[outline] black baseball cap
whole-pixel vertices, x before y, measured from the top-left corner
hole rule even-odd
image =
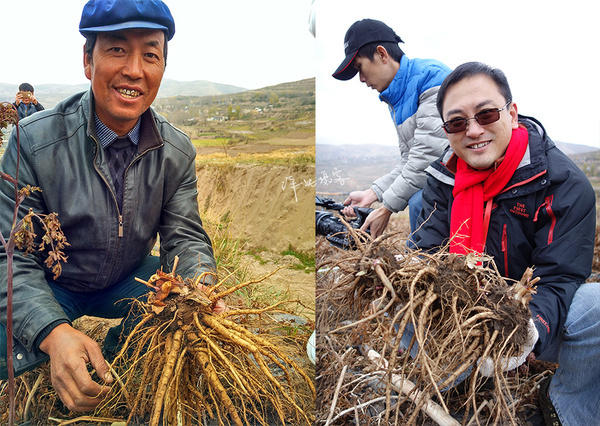
[[[117,30],[144,28],[149,29],[156,29],[164,31],[167,40],[171,39],[175,32],[175,25],[170,10],[162,0],[89,0],[83,9],[79,27],[79,31],[84,36],[91,33],[119,31]]]
[[[388,26],[384,23],[378,20],[368,19],[363,19],[352,24],[346,33],[344,40],[344,51],[346,56],[340,65],[333,74],[333,77],[340,80],[348,80],[352,78],[356,75],[357,71],[351,64],[360,48],[367,44],[374,42],[391,42],[398,43],[402,42],[401,38]]]

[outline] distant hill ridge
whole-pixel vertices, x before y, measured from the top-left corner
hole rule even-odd
[[[558,148],[563,152],[569,156],[573,156],[592,152],[600,150],[599,148],[591,146],[579,144],[567,143],[568,142],[555,141]]]
[[[393,169],[396,165],[400,157],[398,147],[391,145],[376,145],[372,144],[356,145],[337,145],[321,143],[316,143],[316,160],[317,192],[326,193],[337,193],[346,194],[353,190],[367,188],[375,180]],[[557,147],[575,161],[578,166],[585,172],[588,177],[595,176],[600,176],[600,167],[594,166],[600,163],[600,149],[590,146],[574,144],[563,142],[556,142]]]
[[[398,147],[394,145],[359,144],[355,145],[339,145],[323,143],[317,143],[317,152],[321,154],[318,158],[325,161],[334,160],[338,160],[342,158],[355,160],[358,159],[368,159],[369,161],[375,158],[380,159],[385,158],[394,157],[399,155]],[[575,156],[581,154],[594,152],[600,150],[600,148],[586,145],[555,141],[555,143],[560,150],[569,156]]]
[[[159,98],[177,96],[208,96],[230,94],[242,92],[248,90],[241,87],[213,82],[204,80],[186,81],[182,81],[163,79],[158,95]],[[44,84],[34,85],[36,96],[42,105],[47,108],[52,107],[62,100],[76,93],[89,89],[89,83],[71,85],[63,84]],[[4,83],[0,83],[0,101],[13,102],[19,85]]]

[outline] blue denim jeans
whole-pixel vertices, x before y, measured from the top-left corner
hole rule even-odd
[[[560,363],[550,383],[549,394],[561,422],[563,426],[572,425],[584,425],[596,423],[600,415],[600,283],[585,283],[579,287],[574,296],[560,337],[555,344],[537,357],[538,359]]]
[[[573,425],[574,426],[594,424],[600,416],[600,283],[585,283],[580,286],[574,296],[560,337],[543,353],[539,355],[537,359],[560,363],[550,383],[549,394],[561,422],[563,426]],[[407,349],[414,333],[413,326],[409,324],[401,338],[401,347]],[[469,368],[455,380],[450,387],[455,386],[468,377],[473,368]],[[411,356],[415,358],[419,347],[415,341],[411,350]]]
[[[84,315],[106,318],[124,318],[120,325],[110,329],[106,337],[104,347],[109,356],[116,351],[120,336],[125,329],[125,336],[128,329],[132,328],[135,323],[135,316],[128,316],[131,306],[131,299],[142,299],[149,291],[148,287],[136,281],[135,276],[146,280],[160,268],[160,261],[158,257],[148,256],[131,274],[122,281],[106,289],[87,293],[69,291],[52,281],[48,283],[53,292],[56,299],[71,322]],[[48,359],[47,355],[37,349],[32,352],[26,352],[25,347],[14,339],[14,362],[15,374],[18,375],[30,370]],[[6,377],[6,330],[4,325],[0,325],[0,377]]]
[[[409,219],[411,234],[407,240],[407,246],[412,249],[416,248],[411,238],[417,227],[417,221],[422,209],[422,196],[423,190],[421,189],[412,195],[408,202],[409,212]]]
[[[417,221],[422,209],[422,196],[423,190],[421,189],[412,195],[408,201],[409,213],[409,218],[411,233],[415,231],[417,227]]]

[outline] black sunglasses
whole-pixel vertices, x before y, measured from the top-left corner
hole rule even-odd
[[[512,101],[508,101],[502,108],[493,108],[480,111],[470,118],[464,118],[460,117],[449,120],[443,123],[443,126],[447,133],[456,133],[465,131],[469,120],[476,120],[479,125],[486,125],[491,124],[499,120],[501,111],[507,108]]]

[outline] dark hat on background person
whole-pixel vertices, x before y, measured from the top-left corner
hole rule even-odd
[[[92,33],[107,32],[129,29],[156,29],[164,31],[167,40],[171,40],[175,32],[175,26],[173,18],[169,9],[165,3],[159,0],[89,0],[83,9],[79,27],[80,34],[86,36]]]
[[[357,71],[351,64],[361,47],[373,42],[389,42],[398,43],[402,42],[401,38],[388,26],[384,23],[378,20],[368,19],[363,19],[352,24],[346,33],[344,40],[344,51],[346,56],[340,65],[332,75],[335,78],[341,80],[348,80],[352,78],[356,75]]]

